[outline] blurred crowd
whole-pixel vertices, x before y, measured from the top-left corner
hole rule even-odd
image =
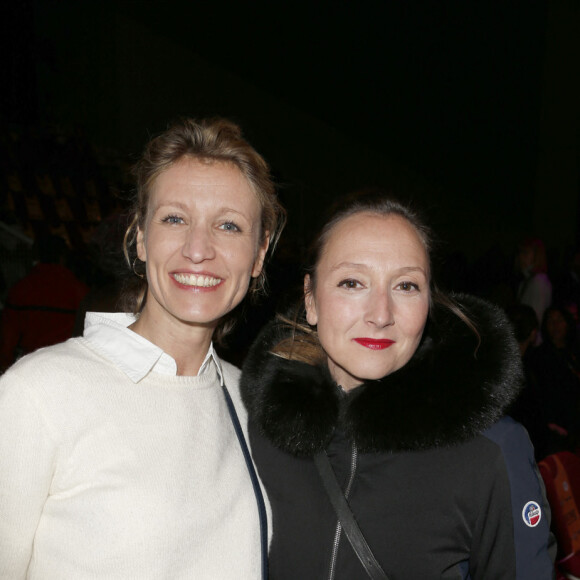
[[[513,416],[525,425],[536,448],[536,458],[540,460],[552,453],[564,450],[575,451],[579,448],[580,388],[580,361],[578,308],[580,304],[580,253],[578,249],[570,252],[563,269],[555,274],[553,282],[549,277],[544,243],[538,239],[526,239],[520,246],[516,262],[520,278],[514,300],[506,309],[513,324],[516,337],[519,343],[525,374],[525,384],[520,397],[511,411]]]

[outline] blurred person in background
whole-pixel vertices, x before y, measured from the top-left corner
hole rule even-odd
[[[535,344],[540,325],[534,310],[529,305],[516,304],[507,309],[508,317],[513,326],[515,336],[520,348],[524,373],[524,385],[515,402],[510,406],[508,411],[509,415],[524,425],[528,432],[534,447],[536,461],[540,461],[549,454],[564,450],[573,450],[573,445],[568,436],[559,429],[550,428],[548,417],[544,401],[544,394],[540,388],[539,380],[534,370],[534,362],[538,348]]]
[[[4,370],[22,356],[43,347],[48,346],[64,341],[72,336],[78,308],[89,289],[66,265],[68,252],[67,244],[61,237],[54,235],[45,235],[35,239],[34,248],[38,261],[27,275],[19,281],[9,290],[5,307],[2,313],[0,328],[0,369]]]
[[[530,361],[530,367],[537,382],[543,410],[550,428],[578,445],[580,432],[580,359],[576,337],[576,327],[571,313],[564,306],[551,306],[545,312],[541,327],[543,339],[542,344],[535,349]]]
[[[543,241],[537,238],[526,238],[520,243],[517,259],[517,267],[522,277],[517,290],[517,302],[531,306],[534,310],[539,321],[543,320],[544,312],[552,302],[552,285],[547,273],[547,260],[545,247]],[[541,342],[541,335],[538,335],[537,343]]]

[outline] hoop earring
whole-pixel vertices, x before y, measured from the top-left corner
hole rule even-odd
[[[143,273],[141,273],[137,272],[136,268],[136,264],[137,260],[142,261],[137,257],[136,257],[133,262],[132,267],[133,273],[138,277],[141,279],[144,279],[145,277]]]

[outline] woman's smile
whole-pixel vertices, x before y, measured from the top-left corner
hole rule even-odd
[[[175,272],[170,274],[172,277],[179,285],[188,289],[201,290],[205,290],[214,289],[223,282],[223,279],[212,274],[202,273]]]

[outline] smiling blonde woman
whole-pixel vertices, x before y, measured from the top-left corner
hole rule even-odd
[[[218,358],[211,342],[231,327],[231,313],[250,289],[260,287],[266,253],[274,246],[284,220],[265,161],[242,137],[238,126],[225,120],[197,121],[185,119],[151,141],[136,168],[137,188],[133,220],[126,237],[126,254],[135,273],[133,289],[128,293],[129,314],[88,314],[83,337],[31,354],[14,365],[0,380],[0,579],[5,580],[106,580],[153,580],[266,578],[266,507],[245,441],[246,418],[238,390],[239,370]]]

